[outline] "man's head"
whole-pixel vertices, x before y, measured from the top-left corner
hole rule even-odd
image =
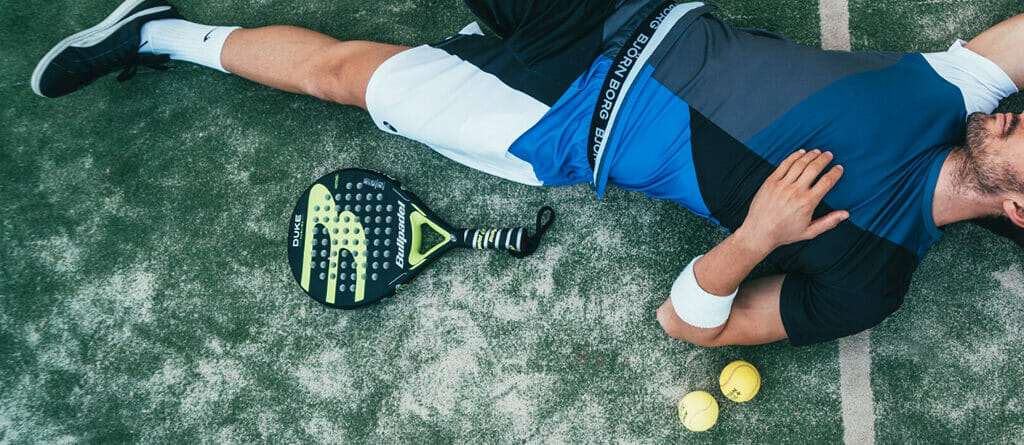
[[[1024,227],[1024,116],[1017,114],[992,114],[974,113],[968,118],[966,143],[954,149],[953,154],[959,157],[959,169],[956,173],[956,185],[985,197],[998,201],[1002,208],[1002,214],[1010,219],[1017,227]]]

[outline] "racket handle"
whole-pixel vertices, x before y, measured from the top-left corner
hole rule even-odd
[[[496,249],[514,251],[519,251],[523,249],[524,243],[527,234],[524,226],[519,228],[465,229],[456,233],[457,240],[455,241],[461,246],[480,250],[489,249]]]
[[[477,249],[498,249],[507,250],[514,257],[523,258],[534,253],[539,245],[542,237],[554,221],[555,213],[551,207],[545,205],[537,214],[535,233],[531,236],[525,227],[498,229],[464,229],[456,232],[456,244],[465,247]]]

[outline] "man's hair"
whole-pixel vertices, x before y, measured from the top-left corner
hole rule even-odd
[[[998,235],[1009,239],[1024,249],[1024,229],[1016,225],[1007,217],[1002,216],[1000,217],[989,217],[972,220],[971,222],[992,232]]]

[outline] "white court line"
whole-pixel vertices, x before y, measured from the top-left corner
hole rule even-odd
[[[842,402],[842,415],[844,430],[844,440],[846,444],[871,445],[875,444],[875,426],[874,403],[870,374],[871,363],[870,350],[870,330],[839,340],[840,385]],[[819,0],[819,11],[822,48],[832,50],[851,50],[848,0]]]
[[[875,435],[874,426],[875,422],[873,392],[871,386],[870,370],[871,366],[870,351],[870,331],[865,331],[856,335],[840,339],[839,346],[840,386],[842,401],[842,414],[844,430],[844,440],[845,444],[871,445],[875,444]]]
[[[849,9],[847,0],[819,0],[819,6],[820,26],[822,45],[822,49],[833,50],[844,50],[849,51],[851,48],[849,26]]]

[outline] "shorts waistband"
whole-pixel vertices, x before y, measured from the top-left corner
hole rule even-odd
[[[625,45],[619,50],[601,87],[588,134],[588,161],[592,170],[597,171],[596,166],[597,160],[603,150],[610,124],[622,96],[626,91],[627,81],[644,50],[651,41],[651,37],[669,14],[677,5],[670,0],[662,3],[641,22],[641,26],[635,29]]]
[[[646,64],[654,51],[664,40],[669,30],[678,25],[687,26],[701,15],[715,8],[700,2],[677,4],[673,1],[667,1],[659,4],[649,12],[645,19],[637,24],[629,39],[619,48],[599,93],[588,134],[587,147],[588,162],[593,172],[592,186],[600,198],[603,193],[607,179],[607,169],[601,161],[606,158],[609,141],[618,116],[619,108],[633,83],[642,66]]]

